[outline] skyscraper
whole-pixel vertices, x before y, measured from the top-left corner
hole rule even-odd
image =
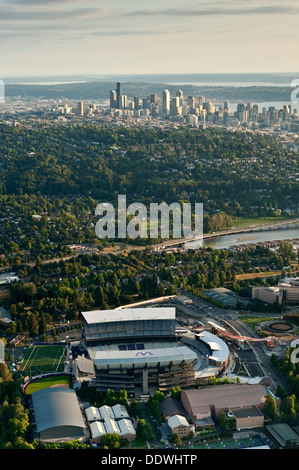
[[[169,115],[170,113],[170,93],[167,89],[163,91],[163,114],[165,115]]]
[[[79,116],[83,116],[84,114],[84,105],[83,101],[79,101],[81,102],[78,102],[78,114]]]
[[[110,90],[110,108],[116,108],[117,106],[117,95],[116,90]]]
[[[183,99],[184,99],[182,90],[179,89],[176,93],[176,97],[180,98],[179,99],[179,106],[182,107],[183,105]]]
[[[117,95],[117,108],[120,109],[122,108],[122,83],[118,82],[117,83],[117,87],[116,91]]]

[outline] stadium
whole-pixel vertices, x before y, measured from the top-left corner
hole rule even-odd
[[[71,347],[70,368],[76,375],[76,380],[80,380],[80,364],[81,366],[81,379],[88,379],[92,381],[98,391],[105,391],[109,388],[118,391],[125,388],[127,392],[133,396],[147,395],[157,389],[167,393],[175,386],[185,389],[194,387],[198,379],[203,379],[216,375],[226,368],[229,357],[229,351],[225,342],[220,338],[208,332],[202,332],[198,335],[176,328],[176,307],[137,307],[112,310],[99,310],[82,312],[82,341],[78,347]],[[90,376],[91,362],[94,367],[94,377]],[[82,370],[82,356],[84,357],[86,373]]]

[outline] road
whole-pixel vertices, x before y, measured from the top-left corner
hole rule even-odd
[[[199,321],[205,324],[207,317],[212,318],[219,322],[224,328],[228,327],[232,328],[232,332],[241,336],[260,339],[260,337],[247,325],[237,318],[240,312],[235,310],[223,310],[215,306],[209,306],[207,301],[194,296],[187,292],[180,292],[184,297],[188,297],[192,300],[192,304],[185,306],[184,311],[186,316],[190,311],[190,316],[198,318]],[[285,378],[276,371],[271,362],[271,352],[266,346],[265,342],[260,341],[258,342],[250,342],[250,346],[256,358],[256,361],[266,377],[270,378],[273,385],[273,391],[275,394],[276,389],[279,384],[283,385],[286,391],[290,392]]]

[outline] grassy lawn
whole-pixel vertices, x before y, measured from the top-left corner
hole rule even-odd
[[[257,316],[240,316],[239,319],[254,330],[257,325],[263,322],[267,321],[277,321],[278,318],[280,318],[280,315],[279,317]]]
[[[130,447],[131,448],[137,449],[135,448],[146,449],[147,447],[147,445],[145,441],[140,438],[137,438],[132,444]]]
[[[267,217],[253,218],[239,217],[241,218],[236,218],[234,225],[237,228],[245,228],[249,227],[253,225],[264,225],[277,222],[278,223],[282,221],[286,221],[290,219],[286,217]]]
[[[239,281],[250,279],[260,278],[269,277],[279,276],[281,275],[281,271],[267,271],[269,272],[264,272],[248,273],[240,274],[235,276],[236,278],[236,280],[241,280]]]
[[[26,389],[26,395],[30,395],[36,391],[40,390],[41,389],[52,387],[56,385],[62,385],[70,387],[70,380],[68,376],[59,376],[61,377],[53,376],[54,377],[49,376],[51,377],[46,377],[35,381],[29,384]]]

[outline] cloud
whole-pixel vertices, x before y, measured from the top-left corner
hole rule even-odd
[[[1,8],[0,11],[0,22],[11,21],[48,21],[81,18],[88,16],[94,16],[94,15],[102,12],[100,8],[84,8],[67,10],[63,10],[57,11],[58,10],[28,11],[29,10],[23,11],[12,9],[5,9]]]
[[[59,4],[59,5],[66,4],[81,3],[83,4],[87,2],[84,0],[11,0],[10,4],[25,6],[25,5],[32,6],[41,6],[41,7],[54,5]]]
[[[294,4],[269,4],[265,5],[257,4],[254,6],[248,7],[248,1],[245,8],[242,4],[237,4],[233,3],[227,4],[218,3],[211,7],[210,7],[208,3],[204,3],[197,8],[187,9],[146,9],[133,11],[123,14],[125,16],[174,16],[178,17],[191,16],[240,15],[251,15],[249,14],[257,15],[261,14],[264,15],[289,13],[293,14],[299,12],[299,7]]]
[[[129,29],[131,30],[103,30],[95,31],[90,33],[91,36],[103,36],[107,35],[108,36],[133,36],[150,35],[173,34],[188,33],[194,31],[190,29],[171,30],[167,29],[159,30],[133,30]]]

